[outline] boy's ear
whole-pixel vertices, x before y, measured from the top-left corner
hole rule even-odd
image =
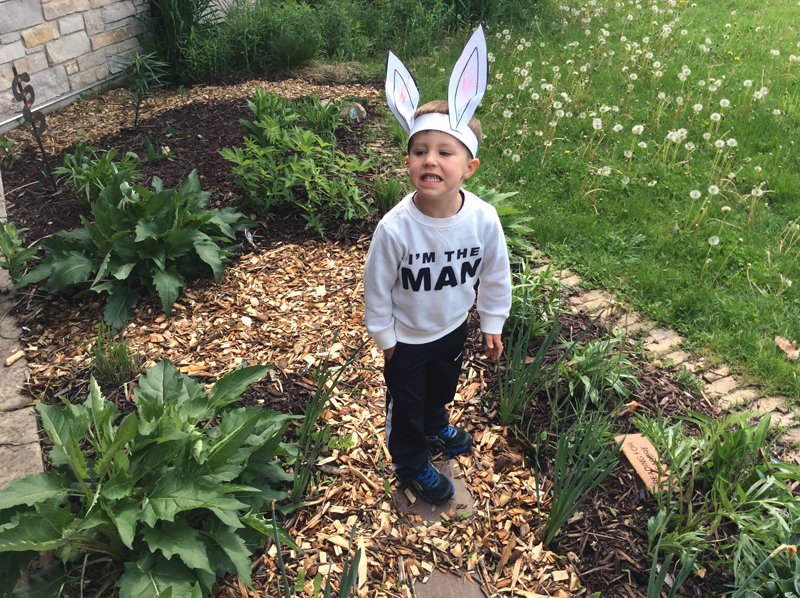
[[[468,162],[467,167],[463,176],[463,180],[469,179],[475,172],[480,164],[480,159],[474,158]]]
[[[409,156],[406,156],[405,159],[406,164],[410,164],[410,160]]]

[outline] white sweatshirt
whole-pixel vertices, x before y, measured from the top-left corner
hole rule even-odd
[[[475,282],[480,279],[477,307],[483,333],[500,334],[511,307],[511,281],[507,247],[501,224],[495,208],[471,193],[462,190],[465,198],[461,210],[450,218],[432,218],[420,212],[412,201],[413,193],[408,195],[381,220],[374,234],[365,265],[364,280],[366,329],[381,350],[393,347],[397,341],[412,344],[422,344],[441,338],[462,324],[475,300]]]

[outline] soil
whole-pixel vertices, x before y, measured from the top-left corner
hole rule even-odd
[[[621,465],[587,499],[550,548],[570,564],[584,587],[605,597],[645,597],[651,560],[647,553],[646,523],[657,509],[651,495],[639,492],[631,473]],[[236,187],[218,150],[240,144],[246,129],[237,120],[251,116],[244,96],[215,98],[207,103],[187,101],[174,95],[157,99],[168,107],[143,121],[138,129],[124,128],[107,135],[94,134],[90,144],[105,150],[134,151],[144,157],[144,141],[149,134],[154,143],[168,145],[173,158],[140,165],[147,181],[158,175],[167,187],[178,185],[196,167],[204,189],[212,192],[209,207],[237,206]],[[38,345],[27,357],[34,373],[28,388],[33,398],[53,402],[85,396],[88,372],[81,344],[87,342],[99,319],[100,303],[91,299],[49,298],[29,293],[20,304],[20,322],[27,327],[26,346]],[[160,305],[153,297],[142,302],[126,334],[152,361],[170,353],[164,342],[152,339],[170,330],[174,335],[195,338],[194,352],[198,361],[206,350],[217,356],[217,361],[189,371],[204,382],[212,382],[231,362],[219,358],[222,329],[201,325],[235,310],[239,285],[257,278],[246,265],[257,258],[244,247],[238,264],[225,276],[217,292],[208,282],[199,281],[187,286],[180,300],[182,313],[192,314],[189,330],[180,329],[179,322],[159,324]],[[43,172],[35,144],[27,143],[17,147],[18,159],[2,167],[9,217],[17,226],[31,229],[24,234],[26,246],[59,230],[79,227],[82,210],[76,197],[64,188],[55,194]],[[337,262],[337,268],[358,271],[374,220],[340,228],[331,240],[317,241],[294,214],[280,214],[253,227],[254,242],[262,248],[306,248],[292,258],[311,268],[324,256]],[[296,326],[291,333],[278,336],[274,346],[258,355],[282,372],[279,378],[269,377],[251,386],[240,402],[245,405],[258,405],[296,414],[302,413],[310,390],[309,368],[292,365],[302,353],[311,354],[324,345],[325,330],[308,340]],[[667,416],[681,416],[689,409],[712,416],[718,411],[704,398],[691,395],[678,382],[675,373],[637,361],[641,387],[630,389],[641,409],[654,415],[660,409]],[[496,370],[480,359],[482,342],[474,320],[464,358],[478,372],[486,390],[495,388]],[[120,99],[117,91],[110,98],[102,96],[83,103],[83,115],[73,109],[71,119],[92,122],[100,117],[125,122],[110,106]],[[288,258],[279,256],[268,271],[272,286],[266,296],[278,295],[294,283]],[[341,151],[363,155],[364,123],[354,123],[351,132],[343,132],[338,139]],[[720,589],[720,579],[711,573],[703,580],[697,578],[680,592],[684,595],[710,595]],[[105,395],[116,403],[123,413],[132,410],[131,385],[105,387]],[[549,427],[549,409],[544,398],[526,414],[537,431]],[[73,124],[73,141],[63,134],[50,159],[51,165],[62,163],[64,152],[73,151],[79,127]],[[587,329],[589,319],[566,314],[561,317],[567,336]],[[362,317],[357,310],[340,315],[335,304],[328,308],[334,320],[353,321]],[[330,279],[326,284],[329,295],[354,283]],[[353,348],[362,334],[358,326],[344,343]],[[230,596],[240,586],[220,584],[220,595]],[[584,342],[603,335],[601,328],[592,328],[584,338]],[[630,427],[629,414],[618,418],[621,433]],[[54,128],[63,132],[58,113],[48,116]],[[310,304],[308,313],[290,316],[298,322],[315,314]],[[494,426],[498,423],[490,417],[495,405],[482,405]],[[375,103],[367,103],[368,123],[374,113]],[[239,340],[248,337],[249,331],[238,325]],[[283,324],[276,316],[269,316],[270,327]],[[252,88],[252,81],[227,82]],[[522,453],[533,440],[521,439]],[[50,329],[50,347],[42,345]],[[264,569],[253,564],[256,576]]]

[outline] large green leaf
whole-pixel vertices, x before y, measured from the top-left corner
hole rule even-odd
[[[110,477],[108,481],[103,485],[102,494],[105,498],[112,500],[120,499],[130,495],[133,490],[133,484],[134,478],[128,475],[125,470],[120,470]]]
[[[54,445],[66,456],[75,475],[81,480],[87,479],[88,471],[85,457],[78,444],[78,438],[82,436],[84,431],[79,420],[64,408],[52,405],[48,405],[42,402],[37,402],[36,407],[40,414],[43,428]]]
[[[162,359],[159,363],[148,369],[144,375],[140,376],[139,381],[139,388],[135,389],[135,394],[137,401],[142,398],[152,402],[164,403],[175,399],[175,395],[181,391],[182,373],[167,359]]]
[[[44,551],[56,549],[65,541],[65,533],[69,524],[74,521],[74,516],[71,512],[71,506],[68,504],[62,508],[57,507],[48,503],[38,503],[36,507],[36,512],[19,513],[16,517],[16,525],[4,527],[0,532],[0,553],[8,551],[16,552],[23,551]]]
[[[121,329],[124,324],[131,319],[133,307],[139,302],[139,294],[135,290],[124,288],[117,291],[110,295],[106,303],[104,314],[104,322],[112,328],[115,332]]]
[[[267,519],[262,515],[256,511],[252,511],[241,517],[241,521],[249,527],[262,534],[275,540],[275,536],[274,532],[272,519]],[[278,531],[278,538],[281,544],[288,546],[294,550],[301,552],[303,551],[288,534],[283,526],[279,524],[277,525]]]
[[[2,567],[0,567],[0,596],[4,596],[11,593],[15,586],[23,571],[27,570],[28,565],[31,560],[39,554],[34,551],[16,552],[12,553],[8,552],[2,555]]]
[[[159,560],[155,566],[151,568],[142,567],[141,558],[139,563],[129,562],[125,563],[125,571],[116,584],[119,589],[119,598],[193,598],[193,590],[198,581],[197,576],[177,559],[167,560]]]
[[[131,272],[136,265],[135,263],[124,263],[118,267],[114,270],[113,275],[116,279],[121,280],[126,280],[129,276]]]
[[[41,264],[21,278],[14,286],[15,290],[19,290],[30,284],[35,284],[47,278],[52,273],[53,267],[52,263],[46,262]]]
[[[210,266],[213,272],[215,281],[219,283],[223,269],[223,263],[220,249],[214,241],[202,233],[198,233],[201,237],[194,240],[194,247],[197,254],[201,259]]]
[[[56,561],[53,565],[42,571],[33,575],[28,583],[14,590],[11,594],[11,598],[59,598],[64,595],[65,586],[71,579],[65,570],[61,561]],[[2,556],[5,559],[6,555]]]
[[[30,506],[65,493],[62,476],[52,473],[41,473],[36,475],[30,475],[11,481],[0,493],[0,511],[23,504]]]
[[[98,476],[102,479],[105,475],[114,459],[117,452],[124,449],[125,445],[134,439],[138,432],[138,420],[133,412],[124,417],[116,431],[111,445],[106,448],[104,453],[95,465],[95,470]],[[94,382],[94,377],[91,381]]]
[[[248,506],[214,488],[205,487],[199,484],[196,479],[172,475],[161,478],[152,493],[147,497],[142,515],[142,520],[153,528],[158,520],[173,521],[176,514],[183,511],[200,508],[212,509],[216,514],[221,512],[226,522],[234,520],[238,523],[238,510]]]
[[[221,440],[216,443],[207,456],[207,465],[213,471],[219,467],[224,466],[244,444],[253,432],[259,422],[261,415],[260,413],[256,413],[234,430],[224,436]],[[258,447],[253,447],[250,452],[256,449]]]
[[[217,380],[210,393],[215,402],[218,407],[230,404],[236,402],[247,388],[254,382],[261,379],[274,366],[270,365],[264,366],[252,366],[239,368]]]
[[[164,232],[158,222],[154,220],[149,220],[147,221],[141,221],[137,224],[135,229],[136,233],[135,242],[141,242],[147,239],[155,239]]]
[[[173,523],[161,522],[160,526],[155,528],[144,527],[142,534],[150,549],[154,553],[160,550],[167,559],[171,559],[175,554],[190,568],[209,570],[211,567],[205,545],[200,539],[200,535],[198,531],[192,528],[184,521],[179,520]]]
[[[131,498],[125,498],[116,501],[113,505],[108,503],[101,497],[101,506],[117,528],[121,540],[128,548],[133,549],[133,541],[135,537],[135,532],[142,510],[140,504],[135,500]]]
[[[180,293],[181,288],[185,285],[184,279],[180,274],[174,265],[165,271],[158,268],[153,268],[153,282],[161,300],[166,317],[170,317],[172,308]]]
[[[52,269],[46,286],[49,292],[60,292],[68,289],[76,284],[86,282],[94,271],[95,265],[83,252],[71,251],[65,255],[56,257],[52,263]]]
[[[211,536],[223,550],[232,563],[239,578],[243,581],[252,589],[251,570],[251,553],[247,548],[244,540],[237,534],[235,530],[224,526],[219,526],[216,530],[210,532]]]

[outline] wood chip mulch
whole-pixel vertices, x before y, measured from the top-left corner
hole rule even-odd
[[[479,586],[487,596],[575,596],[583,593],[572,563],[543,548],[536,535],[539,509],[548,510],[546,480],[536,491],[535,473],[524,457],[510,447],[507,429],[494,425],[485,412],[487,377],[496,366],[484,359],[474,325],[463,375],[451,418],[475,434],[475,450],[458,459],[475,501],[475,512],[463,519],[451,512],[434,524],[425,524],[413,513],[401,513],[395,502],[398,484],[387,494],[384,480],[392,482],[384,438],[384,399],[381,352],[370,344],[354,369],[344,376],[325,418],[338,437],[351,435],[352,447],[333,451],[317,464],[324,475],[319,486],[311,486],[308,505],[286,524],[305,554],[288,554],[288,564],[293,580],[302,566],[309,584],[317,570],[327,575],[330,562],[338,573],[347,554],[350,527],[357,524],[357,545],[366,547],[366,559],[359,578],[359,596],[412,596],[436,569],[455,572]],[[313,368],[327,356],[333,364],[341,364],[364,341],[362,276],[369,235],[351,242],[304,241],[251,250],[228,269],[219,284],[201,282],[190,285],[176,302],[172,318],[166,319],[155,297],[139,305],[124,332],[133,348],[146,356],[145,368],[166,357],[187,374],[209,384],[242,362],[276,364],[255,392],[242,398],[258,404],[304,402],[311,388]],[[23,338],[30,373],[27,391],[39,400],[85,400],[90,348],[95,341],[101,305],[28,295],[20,310],[20,322],[29,330]],[[273,592],[279,580],[275,546],[255,555],[253,563],[255,594],[234,578],[219,583],[218,596],[260,596],[262,591]],[[133,409],[131,385],[122,390],[107,390],[123,412]]]

